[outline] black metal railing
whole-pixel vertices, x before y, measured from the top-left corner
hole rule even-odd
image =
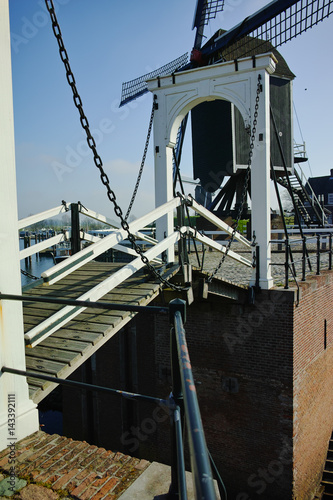
[[[316,275],[320,275],[320,271],[324,269],[322,257],[326,254],[328,255],[326,270],[332,270],[332,232],[325,234],[322,233],[311,236],[307,236],[303,235],[301,238],[295,239],[286,238],[285,240],[272,240],[270,245],[277,243],[279,246],[284,243],[284,250],[285,258],[284,262],[272,262],[271,266],[284,266],[285,270],[284,275],[284,288],[288,290],[291,277],[298,286],[297,279],[301,278],[301,281],[305,281],[308,274],[315,271]],[[299,246],[298,250],[293,249],[294,246]],[[299,258],[294,257],[300,254]],[[321,241],[325,238],[325,242]],[[327,246],[327,241],[328,239],[328,249]]]
[[[222,480],[207,448],[200,413],[193,375],[186,340],[184,325],[186,314],[186,302],[180,299],[175,299],[169,303],[169,307],[149,306],[136,306],[113,304],[102,302],[91,302],[80,305],[101,309],[122,309],[127,308],[134,312],[139,312],[161,314],[169,313],[171,328],[170,340],[171,364],[173,387],[171,395],[166,399],[65,379],[47,375],[33,371],[28,371],[5,366],[1,367],[1,372],[27,377],[31,377],[74,388],[97,392],[104,392],[134,401],[148,402],[166,407],[170,413],[172,423],[171,432],[173,450],[171,472],[171,485],[169,491],[168,498],[187,500],[187,490],[185,474],[185,465],[183,435],[184,424],[186,421],[193,484],[196,499],[217,500],[212,469],[219,489],[221,500],[227,500],[227,494]],[[0,300],[30,301],[51,302],[72,305],[78,301],[53,297],[51,298],[4,294],[0,294]]]
[[[177,410],[173,423],[173,447],[172,470],[172,480],[170,491],[176,498],[187,499],[186,490],[182,430],[185,419],[189,449],[193,483],[197,498],[213,499],[217,498],[214,484],[209,452],[207,448],[200,412],[186,339],[184,324],[186,320],[186,302],[180,299],[174,299],[169,305],[170,322],[171,326],[170,341],[173,392],[171,396],[175,403]],[[222,493],[221,498],[226,498],[224,486],[219,484]]]

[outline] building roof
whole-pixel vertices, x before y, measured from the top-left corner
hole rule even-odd
[[[221,59],[224,61],[230,61],[244,57],[272,52],[278,61],[274,75],[289,79],[291,80],[295,78],[295,74],[290,69],[287,63],[283,57],[274,47],[271,42],[248,36],[236,42],[229,44],[224,50],[218,51],[217,60]],[[226,30],[219,29],[210,40],[206,42],[205,46],[211,45],[216,39],[226,32]]]
[[[308,182],[311,186],[316,195],[323,194],[333,193],[333,175],[332,177],[333,172],[331,170],[331,175],[318,177],[309,177]]]

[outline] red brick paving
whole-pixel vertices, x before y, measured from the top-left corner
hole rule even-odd
[[[148,461],[130,457],[118,452],[114,453],[87,443],[56,435],[49,435],[41,431],[39,431],[17,443],[16,452],[16,475],[27,480],[28,485],[12,498],[23,499],[27,495],[33,484],[37,493],[37,486],[46,491],[45,487],[56,494],[53,498],[63,497],[81,500],[116,500],[140,475],[149,465]],[[0,476],[8,474],[11,466],[8,462],[8,450],[3,450],[0,454]]]

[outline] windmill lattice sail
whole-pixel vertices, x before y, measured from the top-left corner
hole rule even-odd
[[[232,60],[236,49],[238,58],[253,55],[253,39],[257,40],[255,44],[256,52],[258,54],[258,41],[263,44],[259,52],[263,52],[268,41],[276,48],[306,31],[330,16],[333,11],[333,0],[275,0],[244,20],[233,28],[223,33],[221,32],[208,41],[200,50],[201,54],[208,64],[212,64],[216,62]],[[186,68],[188,53],[180,57],[160,68],[152,72],[123,84],[122,89],[121,106],[147,92],[146,81],[157,76],[161,76],[172,73],[182,68]],[[193,26],[200,31],[203,27],[202,23],[207,24],[219,11],[223,10],[224,0],[198,0]]]
[[[224,6],[224,0],[209,0],[211,1],[203,0],[198,0],[192,29],[201,27],[208,24],[210,20],[216,18],[217,13],[222,11]]]
[[[223,34],[219,37],[215,37],[214,41],[210,40],[202,49],[202,54],[207,57],[214,56],[214,61],[223,60],[233,60],[233,50],[237,50],[238,57],[244,57],[252,55],[252,39],[256,39],[261,41],[263,45],[268,41],[276,48],[305,32],[331,15],[333,11],[333,0],[279,0],[269,4],[265,7],[246,19],[241,23]]]
[[[153,71],[133,80],[126,82],[122,84],[122,92],[120,106],[121,106],[142,95],[148,91],[147,86],[147,81],[150,79],[169,74],[171,74],[186,64],[188,60],[188,53],[186,53],[181,56],[165,65]]]

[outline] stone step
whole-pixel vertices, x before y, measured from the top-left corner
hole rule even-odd
[[[119,498],[119,500],[151,500],[155,498],[159,500],[166,500],[170,484],[171,474],[171,468],[168,466],[154,461],[141,475]],[[193,488],[192,476],[190,472],[186,472],[187,494],[188,500],[194,500],[195,496]],[[217,499],[220,500],[217,483],[214,480]]]

